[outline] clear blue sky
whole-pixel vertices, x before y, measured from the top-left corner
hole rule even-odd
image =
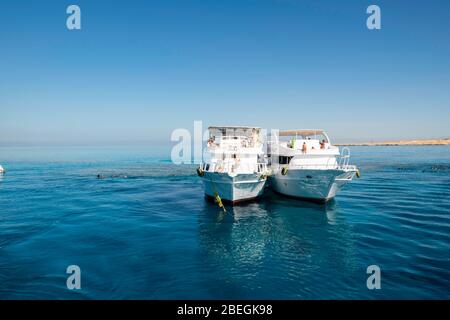
[[[267,128],[324,128],[337,140],[346,141],[441,137],[450,137],[450,1],[333,1],[309,0],[171,1],[38,1],[2,0],[0,4],[0,144],[54,144],[169,143],[172,130],[181,127],[192,129],[194,120],[203,120],[205,125],[220,124],[256,125]],[[377,3],[382,9],[382,28],[379,32],[366,29],[366,7]],[[71,4],[80,5],[82,13],[82,29],[77,31],[66,30],[66,7]]]

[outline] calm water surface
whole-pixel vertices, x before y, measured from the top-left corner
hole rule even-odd
[[[269,193],[262,201],[230,208],[225,215],[215,204],[204,201],[201,183],[192,166],[176,166],[170,163],[166,152],[148,147],[104,148],[0,148],[0,163],[9,170],[0,180],[0,299],[226,299],[230,298],[249,299],[380,299],[395,298],[450,299],[450,147],[437,147],[352,147],[352,162],[361,167],[362,178],[349,184],[332,203],[321,205],[283,198]],[[66,267],[73,264],[80,266],[82,274],[81,291],[69,291],[66,287]],[[366,286],[366,267],[373,264],[380,266],[382,274],[382,290],[368,290]]]

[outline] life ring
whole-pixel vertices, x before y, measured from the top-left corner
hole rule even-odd
[[[282,176],[283,175],[286,175],[288,171],[288,167],[283,167],[281,171]]]
[[[199,177],[203,177],[204,176],[204,172],[200,167],[196,169],[197,173]]]

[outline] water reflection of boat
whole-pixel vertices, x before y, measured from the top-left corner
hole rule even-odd
[[[351,230],[344,216],[339,214],[339,206],[333,201],[323,205],[272,195],[269,200],[264,198],[258,203],[232,207],[227,213],[222,213],[213,203],[205,203],[204,209],[199,216],[199,239],[208,260],[218,272],[217,277],[225,280],[222,286],[234,286],[233,290],[251,290],[253,298],[283,298],[283,289],[286,297],[292,297],[293,292],[301,292],[306,282],[317,278],[317,268],[323,268],[324,262],[328,263],[330,267],[350,273],[354,268],[352,256],[354,246],[352,242]],[[266,287],[263,297],[254,291],[254,287]],[[281,292],[275,292],[275,287],[280,287]],[[245,282],[245,288],[241,288],[243,282]],[[267,290],[271,285],[274,289]],[[314,286],[314,282],[307,285]]]

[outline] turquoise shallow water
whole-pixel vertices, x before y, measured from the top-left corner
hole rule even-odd
[[[230,299],[384,299],[393,298],[450,299],[450,147],[352,147],[352,162],[361,167],[362,178],[354,181],[343,190],[333,202],[321,205],[284,198],[268,193],[262,201],[230,208],[225,215],[212,203],[204,201],[201,183],[195,175],[195,167],[172,165],[163,150],[157,151],[148,147],[112,148],[0,148],[0,163],[9,170],[0,180],[0,299]],[[80,265],[82,290],[72,292],[66,288],[66,267],[73,264]],[[366,286],[366,267],[373,264],[381,267],[381,290],[368,290]],[[96,179],[100,173],[105,179]]]

